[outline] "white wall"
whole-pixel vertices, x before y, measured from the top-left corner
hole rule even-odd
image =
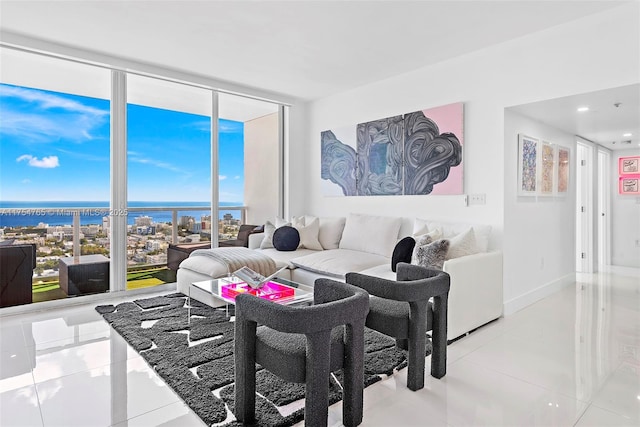
[[[264,224],[268,220],[278,215],[279,197],[278,163],[279,151],[278,112],[244,122],[245,153],[244,194],[247,209],[246,223],[251,224]]]
[[[618,192],[618,161],[619,157],[640,156],[640,149],[628,149],[630,150],[613,151],[611,158],[611,172],[613,185],[611,191],[612,196],[611,217],[612,228],[611,237],[612,252],[611,257],[612,265],[632,267],[640,267],[640,244],[636,245],[636,241],[640,240],[640,196],[620,195]]]
[[[306,199],[304,211],[320,215],[344,215],[349,212],[361,212],[490,223],[495,229],[492,247],[503,248],[503,235],[520,242],[529,235],[522,230],[531,225],[505,206],[507,186],[512,186],[516,165],[509,148],[508,154],[505,146],[514,142],[505,140],[504,107],[636,83],[640,81],[640,61],[639,4],[635,2],[602,13],[434,65],[315,101],[309,104],[309,126],[304,145],[305,151],[298,161],[307,161],[300,175],[291,179],[304,183],[304,194],[291,194]],[[465,207],[462,196],[323,197],[320,184],[320,131],[460,101],[465,103],[464,187],[466,193],[486,193],[486,205]],[[548,275],[540,276],[540,261],[524,266],[509,254],[504,265],[506,299],[513,299],[532,291],[552,280],[551,274],[563,275],[566,269],[547,270]],[[536,239],[530,243],[540,253],[547,242]],[[512,283],[530,275],[536,277],[535,282]],[[292,210],[293,216],[305,212]]]
[[[576,205],[576,144],[574,136],[506,109],[505,113],[504,126],[505,156],[505,215],[503,243],[504,268],[504,289],[505,313],[511,313],[557,290],[575,279]],[[518,137],[521,133],[536,138],[570,148],[570,177],[568,195],[560,197],[533,197],[517,195],[517,169],[511,164],[517,164],[518,154]]]

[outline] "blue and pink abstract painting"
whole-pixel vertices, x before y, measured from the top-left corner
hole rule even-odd
[[[323,181],[323,194],[328,195],[356,196],[385,195],[463,194],[462,148],[463,144],[463,103],[457,103],[358,124],[353,126],[321,132],[321,177]]]

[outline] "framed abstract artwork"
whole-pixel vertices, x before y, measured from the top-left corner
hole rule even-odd
[[[640,195],[640,175],[633,176],[619,176],[619,194],[624,195]]]
[[[366,196],[389,195],[463,194],[463,171],[464,115],[463,102],[445,105],[328,130],[321,132],[321,167],[322,191],[325,196]]]
[[[551,196],[554,194],[555,186],[556,161],[555,160],[556,155],[554,147],[554,144],[544,141],[540,145],[539,162],[538,166],[539,178],[539,189],[538,194],[544,196]]]
[[[557,161],[556,188],[556,195],[561,196],[567,196],[569,187],[570,167],[570,149],[566,147],[561,146],[557,146],[556,161]]]
[[[618,169],[619,175],[635,175],[640,174],[640,156],[636,156],[632,157],[620,157],[618,163]]]
[[[538,178],[537,174],[538,152],[540,143],[538,139],[521,134],[519,134],[518,165],[518,190],[517,192],[519,196],[533,196],[537,195],[537,182]]]

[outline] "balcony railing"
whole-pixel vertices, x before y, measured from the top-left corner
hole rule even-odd
[[[18,215],[22,216],[33,215],[33,232],[29,232],[30,226],[7,228],[3,223],[5,239],[15,239],[20,242],[35,243],[40,254],[39,263],[41,267],[50,270],[34,277],[34,282],[55,280],[58,275],[53,265],[57,258],[67,257],[72,253],[76,264],[80,261],[83,249],[81,239],[83,228],[86,234],[82,237],[90,244],[85,247],[85,253],[95,253],[86,251],[87,246],[96,247],[96,253],[104,253],[111,250],[108,237],[109,231],[104,228],[109,224],[102,219],[109,213],[109,208],[93,207],[45,208],[14,209],[0,208],[0,216]],[[180,224],[180,215],[195,217],[194,213],[202,212],[204,216],[212,210],[209,206],[160,206],[156,207],[130,207],[126,213],[129,218],[148,216],[152,218],[162,212],[164,221],[149,220],[149,224],[165,230],[157,239],[151,234],[144,235],[137,234],[140,226],[130,224],[128,219],[128,236],[134,238],[139,235],[141,242],[152,242],[144,248],[127,247],[126,250],[130,251],[128,270],[130,277],[143,267],[166,269],[166,259],[162,262],[149,261],[145,254],[149,252],[157,252],[161,260],[166,253],[166,247],[168,243],[176,244],[185,241],[192,235],[210,232],[212,227],[201,231],[202,220],[193,218],[196,225],[189,230],[189,224]],[[232,223],[245,224],[247,208],[243,206],[220,206],[218,211],[231,213],[233,217]],[[38,223],[46,221],[57,215],[56,223],[65,225],[49,225],[46,233],[37,227]],[[231,238],[234,236],[220,236],[226,221],[215,218],[219,225],[219,237]],[[81,226],[81,217],[95,216],[95,221],[85,221]],[[53,233],[57,242],[47,241],[47,236]],[[86,235],[88,227],[98,234]],[[140,250],[140,262],[135,261],[135,255]],[[167,213],[171,214],[170,227],[167,220]],[[167,231],[170,228],[170,239]],[[239,212],[239,220],[235,213]],[[100,212],[106,213],[101,217]],[[43,256],[48,253],[52,255]],[[12,230],[15,234],[11,235]]]

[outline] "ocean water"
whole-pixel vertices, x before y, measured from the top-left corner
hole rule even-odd
[[[127,215],[127,223],[133,225],[137,216],[150,216],[157,223],[166,223],[172,221],[172,210],[162,211],[140,211],[135,208],[156,207],[207,207],[211,205],[207,202],[129,202],[129,208],[124,212],[110,211],[108,202],[67,201],[63,202],[30,202],[0,201],[0,227],[14,227],[35,226],[42,222],[50,226],[63,225],[72,225],[73,219],[72,208],[80,208],[80,225],[102,224],[102,218],[111,214],[116,215]],[[209,210],[180,210],[178,214],[178,219],[182,216],[193,216],[198,222],[201,216],[210,214]],[[240,219],[241,211],[237,210],[224,210],[220,209],[219,214],[219,220],[227,213],[231,214],[236,219]],[[220,207],[229,206],[241,206],[243,203],[220,202]]]

